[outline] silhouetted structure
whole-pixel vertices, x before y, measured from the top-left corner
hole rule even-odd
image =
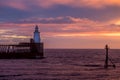
[[[0,45],[0,59],[20,59],[25,58],[29,59],[42,58],[44,57],[43,52],[44,54],[43,49],[43,43],[42,43],[39,41],[40,39],[39,33],[38,28],[38,26],[36,26],[34,34],[34,37],[37,37],[33,39],[30,39],[30,42],[27,43],[27,42],[17,44],[13,45]],[[39,39],[37,39],[38,37]],[[37,40],[37,43],[36,41]]]
[[[106,52],[105,64],[104,67],[107,68],[108,68],[108,45],[105,46]]]
[[[105,47],[106,53],[106,57],[105,55],[106,59],[105,57],[105,63],[104,68],[106,68],[106,70],[109,66],[108,61],[110,61],[111,62],[113,67],[116,68],[115,64],[112,62],[111,58],[109,58],[109,54],[108,56],[109,50],[108,52],[109,48],[107,44]]]

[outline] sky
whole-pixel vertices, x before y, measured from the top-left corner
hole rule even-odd
[[[99,49],[104,49],[105,45],[109,44],[110,48],[115,48],[120,49],[120,1],[118,0],[0,0],[0,44],[8,44],[22,42],[28,42],[31,37],[32,39],[35,26],[38,25],[39,27],[40,35],[45,48],[61,48],[84,49],[82,48],[89,49],[96,49],[101,48]]]

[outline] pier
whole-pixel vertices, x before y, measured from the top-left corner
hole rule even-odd
[[[21,44],[7,45],[0,45],[0,59],[13,59],[11,58],[15,59],[26,58],[27,59],[32,58],[30,59],[35,58],[43,58],[43,43],[38,43],[40,44],[36,43],[19,43]]]
[[[40,59],[44,57],[44,51],[43,44],[40,40],[39,29],[38,31],[38,26],[35,27],[34,38],[32,38],[31,37],[30,42],[21,42],[17,44],[11,44],[7,45],[3,44],[0,45],[0,59],[34,59],[39,58]]]

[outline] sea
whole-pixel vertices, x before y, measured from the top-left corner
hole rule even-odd
[[[120,49],[110,49],[109,52],[109,65],[108,69],[106,69],[104,68],[105,58],[105,50],[103,49],[45,49],[44,52],[44,59],[0,59],[0,80],[120,80]],[[113,67],[113,64],[116,65],[116,68]]]

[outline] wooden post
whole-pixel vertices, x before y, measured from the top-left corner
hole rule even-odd
[[[108,45],[105,46],[106,52],[106,57],[105,55],[106,59],[105,57],[105,63],[104,68],[106,68],[107,70],[108,66],[108,48],[109,50]]]

